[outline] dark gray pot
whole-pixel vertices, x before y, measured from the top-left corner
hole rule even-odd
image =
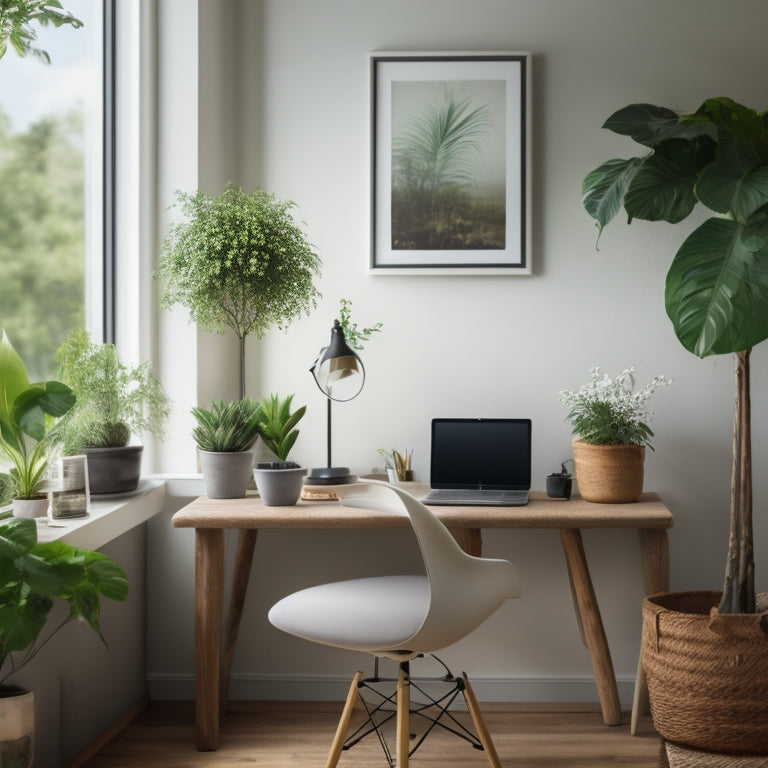
[[[199,450],[201,468],[205,479],[208,498],[244,498],[251,476],[254,459],[254,450],[238,452],[211,452]]]
[[[90,494],[104,494],[134,491],[138,485],[141,472],[141,463],[143,446],[139,445],[128,445],[130,446],[84,449],[83,453],[87,456]]]
[[[286,468],[271,468],[267,465],[259,464],[253,471],[254,478],[260,495],[266,506],[291,506],[296,504],[300,496],[304,477],[307,473],[307,468],[293,466]]]

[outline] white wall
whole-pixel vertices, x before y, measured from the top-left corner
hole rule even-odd
[[[296,392],[296,403],[309,405],[294,458],[311,466],[325,463],[325,405],[307,369],[327,337],[341,297],[353,300],[355,320],[364,326],[382,320],[385,330],[365,347],[366,387],[357,399],[334,409],[334,459],[364,473],[377,463],[377,447],[413,448],[417,479],[428,478],[429,420],[435,416],[530,416],[534,425],[534,486],[542,489],[545,476],[570,454],[570,434],[556,393],[581,385],[594,364],[613,374],[634,363],[640,382],[662,372],[675,383],[655,396],[655,451],[646,458],[646,488],[658,491],[676,516],[671,542],[673,588],[719,589],[725,556],[733,392],[732,362],[727,356],[700,361],[681,348],[663,311],[664,275],[674,252],[692,226],[613,222],[595,249],[596,230],[580,203],[581,178],[604,159],[634,152],[632,143],[599,129],[604,119],[621,106],[640,100],[693,111],[705,97],[727,95],[759,109],[768,108],[763,80],[768,57],[763,39],[768,7],[762,0],[645,0],[387,0],[245,0],[218,4],[166,1],[170,33],[183,7],[197,7],[207,24],[193,31],[184,53],[201,73],[223,55],[213,82],[202,77],[182,108],[192,125],[164,158],[160,205],[169,189],[219,183],[210,154],[245,188],[261,187],[298,203],[298,215],[324,262],[319,310],[288,329],[248,343],[248,395]],[[526,277],[383,277],[367,275],[369,231],[369,51],[528,50],[533,53],[533,275]],[[484,534],[487,553],[512,557],[520,571],[524,593],[453,653],[476,678],[515,682],[522,698],[566,696],[592,674],[588,658],[579,642],[557,532],[499,532]],[[297,586],[346,571],[357,572],[391,540],[388,533],[268,533],[259,540],[250,614],[244,622],[233,670],[244,696],[280,676],[341,676],[355,665],[347,656],[281,637],[268,626],[263,613],[270,601]],[[634,677],[639,635],[640,566],[636,542],[629,532],[588,532],[585,540],[618,676],[626,684]],[[766,404],[761,396],[768,378],[765,347],[753,354],[755,493],[758,585],[765,590],[765,520]],[[193,367],[201,399],[230,396],[237,373],[230,340],[211,337]],[[155,653],[169,627],[150,627],[150,672],[155,682],[190,680],[190,653]],[[178,433],[160,471],[194,471],[190,438]],[[161,352],[174,346],[165,312],[161,317]],[[178,646],[188,650],[192,623],[178,625]],[[178,413],[190,407],[188,389],[173,393]],[[176,565],[187,574],[186,591],[193,589],[189,559]],[[161,52],[170,73],[175,50],[170,45]],[[223,97],[229,113],[210,123]],[[161,100],[161,126],[174,116]],[[207,162],[196,178],[189,168]],[[193,46],[207,55],[196,61]],[[230,147],[215,144],[226,135]]]

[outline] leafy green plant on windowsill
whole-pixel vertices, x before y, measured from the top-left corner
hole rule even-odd
[[[13,498],[29,500],[40,496],[38,489],[48,463],[49,454],[57,435],[56,419],[67,413],[75,403],[75,395],[69,387],[59,381],[52,381],[30,384],[25,365],[3,330],[0,345],[0,452],[12,465],[3,486],[11,486]]]
[[[77,396],[77,404],[62,422],[60,432],[66,455],[76,455],[86,449],[127,446],[132,434],[139,436],[145,429],[160,439],[164,433],[164,425],[170,411],[170,405],[160,382],[152,373],[147,361],[134,366],[126,366],[119,358],[116,347],[112,344],[93,343],[84,329],[75,329],[56,351],[61,379],[70,386]]]

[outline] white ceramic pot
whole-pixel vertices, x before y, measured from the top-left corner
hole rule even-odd
[[[34,694],[30,691],[10,686],[2,686],[0,690],[0,766],[17,766],[21,768],[31,768],[34,756],[34,733],[35,719]]]
[[[49,502],[47,496],[39,498],[31,499],[13,499],[13,514],[17,517],[33,518],[34,519],[47,517]]]

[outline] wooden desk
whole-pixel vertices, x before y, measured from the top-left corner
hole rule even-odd
[[[196,528],[195,571],[195,595],[196,743],[198,750],[214,750],[218,748],[220,706],[226,699],[230,670],[247,587],[258,529],[328,528],[349,529],[407,527],[410,520],[371,510],[345,507],[336,501],[301,501],[294,507],[266,507],[256,494],[241,499],[217,500],[201,497],[177,512],[172,519],[175,527]],[[568,501],[550,499],[540,492],[533,492],[530,503],[524,507],[431,507],[432,511],[441,519],[468,553],[481,554],[481,528],[559,529],[568,570],[573,599],[582,639],[590,653],[605,723],[611,725],[621,723],[620,705],[612,662],[584,550],[581,529],[592,528],[636,529],[640,532],[645,594],[669,589],[669,556],[667,531],[674,523],[670,512],[654,493],[645,493],[637,503],[612,505],[590,503],[575,497]],[[224,529],[240,529],[234,579],[228,614],[222,634],[224,565]],[[426,485],[415,483],[404,486],[416,496],[425,493]],[[644,678],[638,673],[638,688],[644,687]]]

